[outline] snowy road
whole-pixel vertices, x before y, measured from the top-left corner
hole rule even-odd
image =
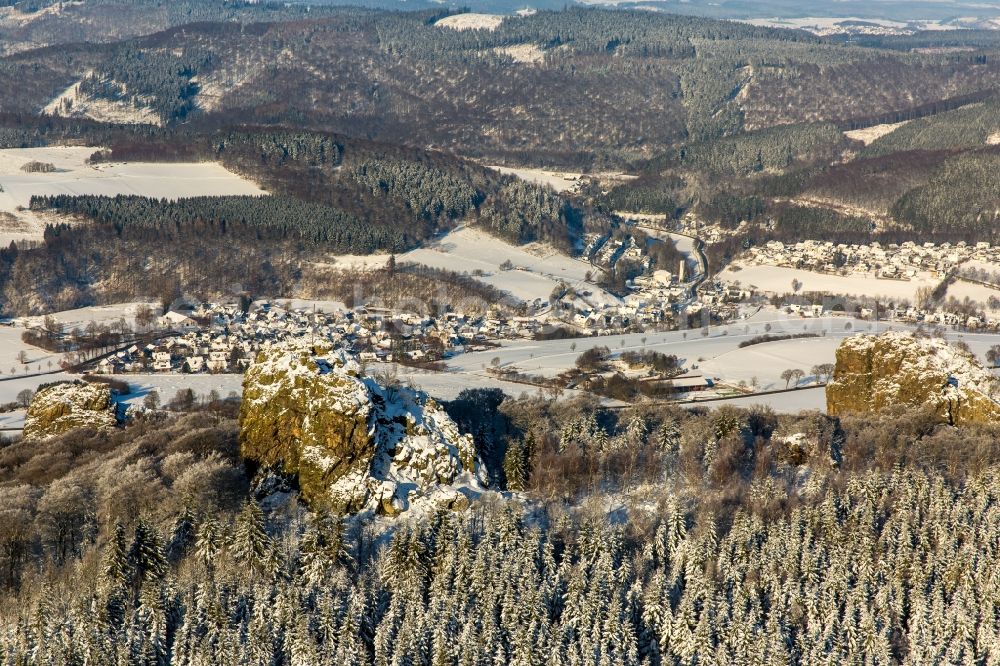
[[[826,411],[825,387],[814,387],[789,392],[733,398],[703,403],[706,408],[713,409],[726,405],[744,408],[760,405],[769,407],[778,413],[793,414],[807,410]]]
[[[500,367],[512,367],[527,373],[550,377],[555,376],[573,366],[577,357],[584,351],[599,346],[609,347],[612,352],[651,350],[675,355],[689,367],[737,350],[740,342],[768,332],[773,335],[799,333],[813,333],[830,338],[830,360],[837,341],[853,333],[868,331],[871,322],[837,317],[810,319],[790,319],[772,313],[770,318],[758,317],[728,326],[710,328],[706,337],[701,329],[660,333],[641,333],[547,341],[524,341],[506,342],[499,349],[462,355],[449,361],[449,367],[462,372],[481,372],[498,358]],[[823,363],[825,358],[818,357],[812,364]],[[786,366],[774,369],[777,377]],[[849,321],[851,325],[850,331],[844,329]]]

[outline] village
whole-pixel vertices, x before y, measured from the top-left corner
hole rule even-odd
[[[381,302],[361,300],[351,307],[339,302],[296,299],[249,299],[246,295],[209,303],[183,298],[167,306],[158,303],[87,307],[75,314],[54,313],[68,323],[58,328],[63,349],[53,351],[48,373],[36,362],[37,382],[57,371],[121,379],[140,393],[160,388],[167,396],[179,386],[203,386],[224,393],[238,387],[239,377],[266,346],[295,340],[344,349],[373,371],[397,374],[444,399],[452,399],[465,387],[495,387],[510,393],[541,391],[591,392],[611,404],[627,404],[638,396],[681,401],[765,399],[784,406],[786,390],[802,392],[791,405],[814,406],[826,376],[816,370],[846,335],[885,327],[990,334],[1000,331],[1000,302],[988,302],[1000,281],[1000,249],[986,244],[848,245],[811,241],[789,244],[774,242],[748,248],[710,278],[696,238],[647,226],[646,231],[681,240],[684,257],[673,270],[653,265],[634,237],[591,239],[589,261],[556,257],[570,268],[530,255],[491,258],[496,267],[469,273],[472,278],[517,286],[542,277],[556,287],[543,299],[541,287],[531,286],[532,299],[388,309]],[[644,269],[613,297],[593,277],[601,268],[626,259]],[[47,317],[30,317],[9,321],[27,345],[51,338]],[[607,360],[582,368],[580,356],[595,349],[607,349]],[[31,388],[29,366],[19,364],[9,375]],[[957,287],[980,290],[963,304],[954,298]],[[103,331],[111,331],[110,342],[77,346],[82,341],[100,340]],[[653,370],[650,363],[670,365],[665,371]],[[473,256],[483,256],[474,244]]]
[[[370,305],[348,308],[342,304],[274,300],[251,303],[179,303],[150,323],[150,330],[159,332],[155,341],[118,350],[91,364],[94,372],[105,374],[162,372],[223,374],[241,372],[263,346],[290,339],[305,339],[350,350],[362,361],[420,365],[435,363],[465,352],[481,351],[504,341],[544,339],[551,336],[570,337],[604,336],[649,330],[672,330],[688,326],[688,316],[708,316],[715,323],[735,315],[735,308],[721,301],[705,306],[691,299],[700,274],[689,274],[682,262],[675,273],[660,268],[629,281],[624,297],[616,299],[592,298],[589,283],[570,284],[560,281],[547,300],[536,299],[518,316],[499,306],[480,307],[474,312],[453,311],[435,314],[391,310]],[[643,257],[631,239],[617,243],[607,243],[601,254],[606,263],[626,256],[640,261]],[[509,265],[498,268],[505,273],[526,272],[525,268]],[[37,320],[16,321],[30,330],[41,325]],[[603,256],[612,245],[615,250]]]
[[[994,247],[984,241],[972,245],[961,241],[953,245],[947,242],[939,245],[932,243],[917,244],[911,241],[898,244],[836,244],[829,242],[807,240],[792,244],[770,241],[759,247],[750,247],[745,254],[753,261],[762,264],[799,268],[842,275],[863,274],[886,279],[912,279],[922,272],[943,278],[961,265],[972,260],[1000,265],[1000,247]]]
[[[156,321],[157,339],[144,345],[133,344],[95,361],[93,371],[103,374],[161,372],[188,373],[238,373],[246,368],[259,350],[266,345],[296,339],[343,348],[358,355],[359,361],[423,365],[445,360],[457,354],[487,350],[502,341],[542,339],[551,331],[562,330],[580,336],[609,335],[656,326],[669,331],[675,318],[671,303],[677,303],[686,290],[667,284],[668,274],[655,278],[640,291],[630,295],[621,306],[565,311],[554,309],[542,317],[510,317],[495,312],[479,315],[451,312],[436,316],[366,307],[326,311],[305,307],[290,307],[280,301],[256,303],[249,311],[242,311],[238,304],[207,303],[188,309],[170,310]]]
[[[775,300],[778,290],[759,289],[738,279],[742,270],[699,283],[698,276],[686,276],[683,263],[675,274],[661,268],[630,281],[627,295],[615,303],[589,303],[571,288],[556,294],[530,316],[508,316],[496,308],[484,313],[449,312],[433,315],[370,307],[319,309],[306,303],[260,301],[243,310],[238,303],[202,303],[167,311],[154,326],[163,333],[155,341],[122,349],[95,362],[92,371],[104,374],[161,372],[174,373],[239,373],[264,345],[291,339],[304,339],[348,349],[363,361],[421,366],[436,363],[463,353],[485,351],[505,341],[547,339],[555,331],[575,337],[605,336],[648,331],[665,331],[727,325],[747,316],[748,306],[769,304],[790,315],[803,318],[849,315],[866,320],[949,326],[971,330],[1000,330],[1000,317],[985,317],[979,307],[970,312],[923,308],[904,298],[880,304],[861,299],[845,308],[844,301],[827,294],[818,303],[794,293],[792,284],[784,290],[785,299]],[[844,245],[807,241],[791,245],[774,242],[750,249],[740,258],[744,263],[906,282],[928,275],[936,282],[959,278],[959,268],[973,261],[1000,266],[1000,250],[983,243],[976,245]]]
[[[793,244],[770,241],[760,246],[751,246],[699,290],[702,303],[736,303],[766,297],[789,312],[809,316],[846,311],[865,319],[877,318],[914,324],[941,325],[967,330],[1000,330],[1000,248],[984,242],[972,244],[958,243],[843,244],[815,241],[804,241]]]
[[[105,374],[162,372],[203,373],[237,373],[243,371],[262,347],[292,339],[306,340],[315,344],[341,347],[355,353],[362,362],[424,363],[442,360],[460,351],[485,349],[491,340],[531,337],[540,324],[532,318],[512,319],[473,318],[454,313],[433,317],[362,308],[327,312],[303,307],[293,308],[265,301],[244,312],[237,304],[206,303],[190,309],[170,310],[156,323],[164,333],[154,342],[117,351],[95,363],[94,371]]]
[[[948,244],[850,245],[808,241],[787,245],[774,241],[746,250],[733,265],[708,280],[682,261],[675,271],[656,269],[630,280],[624,297],[606,302],[586,298],[586,284],[566,285],[519,317],[497,306],[474,312],[402,312],[369,306],[349,308],[339,304],[276,300],[247,303],[181,303],[142,326],[136,321],[134,341],[89,357],[86,370],[105,375],[128,373],[225,374],[242,372],[263,346],[295,338],[347,349],[365,363],[390,363],[428,368],[463,354],[486,351],[506,343],[568,337],[581,338],[720,327],[741,321],[763,307],[802,319],[842,315],[858,319],[990,331],[1000,330],[1000,316],[986,316],[987,303],[975,303],[975,307],[922,307],[916,299],[838,298],[836,290],[799,288],[795,280],[768,288],[745,278],[753,267],[794,270],[819,276],[862,277],[867,284],[926,285],[927,294],[945,281],[963,281],[985,290],[995,277],[987,268],[1000,265],[1000,249],[986,244]],[[13,322],[31,332],[42,326],[37,319]],[[620,242],[613,254],[633,253],[641,261],[642,254]]]

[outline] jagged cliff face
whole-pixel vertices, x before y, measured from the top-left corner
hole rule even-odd
[[[111,429],[117,424],[116,410],[111,391],[107,385],[77,382],[56,384],[39,390],[32,399],[28,408],[23,433],[25,439],[42,439],[80,428]]]
[[[837,350],[834,378],[826,390],[828,414],[833,415],[855,412],[875,412],[894,406],[931,406],[943,423],[959,424],[965,422],[1000,422],[1000,406],[993,397],[998,395],[998,381],[968,353],[939,339],[917,338],[905,333],[891,332],[878,335],[859,335],[845,339]]]
[[[240,420],[241,449],[244,456],[265,465],[280,466],[285,472],[297,475],[303,496],[313,505],[344,513],[368,510],[393,516],[417,504],[457,508],[467,505],[467,497],[479,493],[486,481],[482,465],[476,456],[471,436],[460,434],[455,423],[439,405],[419,391],[400,387],[386,387],[361,373],[359,365],[345,352],[280,345],[261,352],[245,374]]]

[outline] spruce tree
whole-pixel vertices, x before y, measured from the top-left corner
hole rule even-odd
[[[134,531],[133,540],[128,553],[128,560],[132,575],[133,596],[137,596],[142,586],[148,582],[156,582],[162,579],[167,573],[168,563],[165,556],[162,541],[156,529],[146,519],[140,519]]]
[[[275,565],[275,555],[271,539],[266,532],[263,512],[255,501],[249,500],[236,518],[228,547],[229,553],[238,569],[246,576],[265,574],[273,572]]]

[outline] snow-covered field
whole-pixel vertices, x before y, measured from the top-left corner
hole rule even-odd
[[[513,46],[501,47],[494,50],[496,53],[509,56],[515,62],[523,64],[535,64],[543,61],[546,53],[538,46],[534,44],[518,44]]]
[[[449,28],[457,30],[467,30],[476,29],[495,30],[502,22],[504,18],[502,15],[478,13],[464,13],[446,17],[441,19],[435,23],[435,26]]]
[[[576,288],[578,293],[591,292],[585,299],[594,304],[617,304],[618,299],[597,286],[585,281],[586,273],[598,271],[587,262],[571,258],[550,248],[537,244],[515,246],[482,231],[467,227],[460,227],[425,247],[408,252],[397,259],[401,262],[410,262],[453,271],[466,272],[483,271],[478,279],[523,300],[547,299],[561,280]],[[516,268],[501,272],[500,265],[508,259]]]
[[[454,400],[464,389],[486,389],[497,388],[512,396],[545,394],[542,388],[525,384],[501,380],[480,373],[458,372],[434,372],[400,366],[393,366],[396,370],[398,378],[405,382],[409,381],[433,397],[442,400]],[[569,398],[581,392],[570,390],[563,392],[561,397]],[[614,405],[625,404],[609,400],[605,404]]]
[[[148,307],[159,313],[161,305],[153,301],[143,302],[125,303],[100,306],[92,306],[71,310],[58,312],[48,315],[65,326],[66,330],[85,327],[92,322],[99,324],[108,324],[122,320],[133,327],[137,312],[144,307]],[[44,317],[39,316],[25,318],[17,322],[26,326],[37,326],[42,324]]]
[[[887,299],[896,301],[904,299],[914,302],[917,289],[921,287],[935,287],[939,281],[926,273],[921,273],[911,280],[898,280],[878,279],[873,276],[852,274],[847,276],[833,275],[786,267],[763,265],[751,265],[734,271],[731,265],[718,274],[720,280],[734,282],[738,281],[742,285],[755,287],[761,291],[780,294],[793,292],[792,281],[797,280],[802,284],[800,292],[823,292],[831,295],[862,296]]]
[[[79,376],[61,372],[37,376],[23,376],[12,379],[4,379],[0,378],[0,403],[7,403],[15,401],[19,393],[26,389],[34,391],[42,384],[64,381],[72,381],[79,378]]]
[[[618,182],[635,179],[636,176],[619,172],[591,173],[569,172],[526,167],[487,166],[501,173],[513,175],[525,181],[540,185],[547,186],[557,192],[564,192],[574,190],[583,178],[592,178],[605,182]],[[623,213],[623,215],[638,219],[643,216],[640,214]]]
[[[200,374],[190,375],[162,373],[160,374],[132,374],[116,376],[129,384],[131,391],[124,401],[129,404],[140,404],[146,396],[154,391],[158,393],[161,403],[169,402],[179,390],[191,388],[198,397],[205,397],[214,389],[222,399],[232,393],[241,394],[243,375],[237,374]]]
[[[808,319],[792,318],[770,311],[764,311],[758,316],[739,324],[711,328],[706,338],[700,330],[676,331],[661,333],[641,333],[546,341],[515,341],[505,343],[498,349],[461,355],[449,360],[448,366],[464,373],[480,373],[498,358],[500,368],[514,368],[527,374],[552,377],[573,367],[577,357],[586,350],[598,346],[606,346],[613,352],[650,350],[675,355],[688,367],[724,381],[729,379],[728,364],[719,364],[717,373],[710,361],[723,355],[736,352],[741,341],[765,333],[768,325],[771,334],[812,332],[829,337],[829,354],[817,356],[801,369],[808,371],[812,365],[832,361],[836,342],[847,335],[868,330],[871,322],[837,317]],[[794,365],[765,366],[756,369],[761,386],[780,381],[780,372]],[[740,355],[733,355],[737,370],[745,370],[750,361],[740,362]],[[740,350],[740,354],[751,351],[757,345]],[[789,340],[775,345],[795,344]],[[850,330],[844,330],[847,322],[851,323]],[[884,330],[886,324],[880,324],[880,330]],[[790,353],[772,350],[776,354]]]
[[[866,146],[878,139],[891,133],[909,122],[910,121],[901,121],[903,122],[888,124],[881,124],[844,132],[845,136],[850,139],[860,141]]]
[[[0,430],[19,429],[23,427],[25,418],[25,410],[16,410],[18,411],[4,413],[0,413]]]
[[[774,390],[786,388],[786,382],[779,377],[784,369],[800,369],[806,374],[799,385],[805,385],[816,379],[810,376],[810,369],[817,364],[835,362],[835,350],[845,335],[835,335],[817,338],[807,338],[759,344],[724,352],[700,364],[700,370],[708,376],[720,378],[728,383],[737,384],[742,380],[751,385],[754,378],[758,379],[758,390]]]
[[[557,192],[565,192],[575,189],[582,174],[547,170],[534,168],[514,168],[499,166],[490,166],[488,167],[504,174],[514,175],[523,180],[540,185],[547,186]]]
[[[954,297],[962,302],[966,297],[979,304],[983,310],[990,314],[998,312],[988,307],[989,298],[993,297],[1000,298],[1000,290],[995,289],[979,284],[957,280],[948,286],[946,297]]]
[[[11,368],[15,370],[14,375],[23,375],[26,367],[31,373],[38,372],[38,365],[43,372],[57,367],[62,358],[61,354],[54,354],[39,348],[23,343],[21,339],[24,328],[3,326],[0,329],[0,378],[11,376]],[[23,350],[26,354],[27,363],[23,365],[17,357]],[[0,402],[7,401],[0,398]],[[4,390],[0,388],[0,394]]]
[[[108,195],[129,194],[171,199],[186,197],[216,195],[259,195],[265,193],[254,184],[214,163],[114,163],[90,165],[85,162],[97,149],[92,147],[46,147],[40,148],[0,150],[0,233],[0,243],[6,246],[11,240],[40,239],[44,228],[44,221],[29,211],[20,211],[18,207],[27,207],[32,195]],[[32,161],[54,164],[56,171],[51,173],[25,173],[21,166]],[[13,215],[18,221],[3,223],[3,213]]]
[[[695,256],[695,240],[693,237],[681,234],[673,233],[669,233],[665,235],[673,240],[676,246],[677,250],[690,257]]]
[[[371,270],[385,267],[390,256],[389,254],[374,254],[370,255],[336,255],[328,257],[322,262],[316,262],[316,265],[324,267],[348,270]]]

